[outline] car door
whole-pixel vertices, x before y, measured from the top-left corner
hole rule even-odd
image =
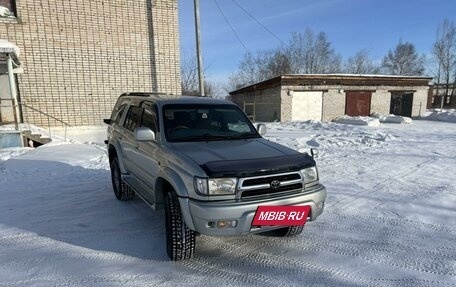
[[[137,158],[138,148],[138,144],[134,137],[134,130],[139,126],[142,114],[142,108],[134,105],[130,105],[124,122],[119,137],[119,139],[123,153],[123,160],[124,166],[126,170],[129,175],[135,178],[137,177],[137,173],[136,169],[135,158]]]
[[[159,164],[157,158],[157,154],[159,151],[159,144],[158,140],[145,142],[138,142],[139,150],[138,157],[134,164],[138,165],[137,168],[138,174],[138,178],[147,188],[144,195],[149,203],[153,204],[155,200],[154,196],[155,184],[157,176],[159,172]],[[158,138],[159,129],[158,118],[158,111],[156,105],[150,102],[144,102],[142,105],[143,111],[140,126],[149,128],[155,133],[157,140]]]

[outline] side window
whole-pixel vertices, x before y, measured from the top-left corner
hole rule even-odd
[[[126,106],[125,104],[120,106],[119,107],[113,114],[113,115],[112,119],[114,123],[120,124],[120,121],[125,110],[126,110]]]
[[[158,120],[156,106],[154,105],[150,107],[146,107],[143,114],[141,126],[150,128],[156,134],[159,130]]]
[[[124,125],[125,128],[131,131],[134,131],[136,127],[140,126],[139,125],[141,114],[142,108],[140,107],[135,106],[131,106],[129,110],[128,111],[126,119]]]

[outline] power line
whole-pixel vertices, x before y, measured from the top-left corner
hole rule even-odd
[[[275,34],[263,24],[255,17],[244,8],[236,1],[234,0],[230,0],[235,4],[236,4],[239,8],[256,22],[280,42],[285,45],[286,45],[284,41],[283,41]]]
[[[226,16],[223,12],[217,0],[214,0],[215,3],[218,9],[222,15],[236,37],[237,39],[244,48],[245,49],[248,54],[249,52],[249,51],[245,44],[244,44],[239,36],[232,25],[231,24]]]

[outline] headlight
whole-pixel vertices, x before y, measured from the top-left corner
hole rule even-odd
[[[210,179],[202,178],[195,178],[195,188],[198,193],[204,195],[234,195],[236,190],[237,180],[236,178],[208,178]]]
[[[318,173],[316,167],[309,167],[311,168],[302,169],[301,172],[304,178],[304,184],[314,183],[314,182],[318,181]]]

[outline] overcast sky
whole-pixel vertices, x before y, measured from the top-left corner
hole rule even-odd
[[[324,31],[336,52],[341,54],[345,59],[363,48],[368,50],[372,58],[380,61],[389,49],[393,49],[400,40],[413,43],[420,53],[429,54],[434,41],[438,25],[446,18],[456,23],[456,0],[233,0],[200,0],[201,34],[206,78],[217,81],[224,81],[237,67],[247,49],[252,52],[276,47],[282,44],[277,38],[285,42],[289,40],[292,32],[301,32],[308,28],[316,32]],[[195,53],[194,13],[192,0],[179,0],[180,42],[182,55]],[[218,8],[217,3],[240,38],[240,43]],[[272,32],[271,34],[239,7],[237,3]]]

